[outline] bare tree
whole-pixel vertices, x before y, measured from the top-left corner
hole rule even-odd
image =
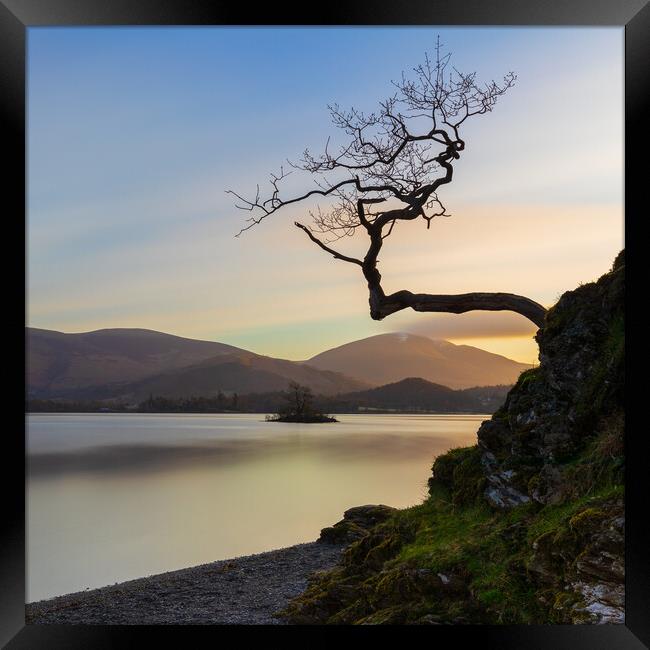
[[[462,313],[474,310],[509,310],[523,315],[540,327],[544,324],[545,308],[527,297],[509,293],[470,293],[454,295],[417,294],[404,289],[388,295],[382,290],[378,256],[386,240],[400,223],[422,219],[429,228],[434,217],[450,216],[438,195],[438,189],[452,181],[454,165],[466,147],[460,133],[465,120],[491,111],[500,97],[514,85],[516,75],[510,71],[499,85],[494,81],[479,85],[475,73],[463,73],[450,66],[450,55],[443,52],[438,38],[433,61],[426,55],[424,63],[414,68],[414,77],[393,82],[395,93],[380,104],[377,112],[367,114],[355,109],[343,110],[336,104],[328,106],[333,124],[345,133],[345,142],[331,151],[330,139],[321,154],[314,156],[307,149],[297,163],[288,162],[292,170],[271,174],[269,194],[263,199],[258,186],[254,199],[247,199],[228,189],[238,200],[237,207],[253,213],[237,236],[285,207],[315,197],[328,197],[328,207],[308,211],[313,221],[311,227],[294,222],[316,245],[337,259],[359,266],[367,282],[371,317],[377,320],[409,307],[416,311]],[[300,195],[287,198],[281,198],[281,183],[294,169],[305,171],[313,177],[315,188]],[[370,241],[363,259],[345,255],[331,247],[332,242],[362,231]]]
[[[310,387],[301,385],[297,382],[291,381],[289,384],[289,390],[284,395],[288,404],[284,412],[286,415],[305,416],[314,413],[313,406],[313,394]]]

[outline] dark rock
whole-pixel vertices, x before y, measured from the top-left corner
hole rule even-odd
[[[385,521],[393,515],[397,510],[390,506],[379,504],[381,505],[365,505],[353,507],[344,512],[344,520],[350,520],[366,528],[370,528],[377,524]]]
[[[478,439],[486,481],[485,497],[496,508],[510,508],[532,500],[545,504],[558,503],[572,494],[560,466],[580,452],[595,435],[606,419],[623,408],[624,319],[624,253],[620,253],[612,270],[597,281],[565,293],[547,315],[545,325],[535,335],[540,347],[540,366],[524,372],[508,395],[502,408],[479,428]]]
[[[361,527],[354,522],[342,520],[333,526],[322,529],[318,540],[320,542],[331,544],[348,544],[362,537],[367,534],[367,529]]]
[[[561,623],[624,623],[624,520],[622,499],[593,508],[585,508],[569,519],[566,525],[543,534],[532,545],[533,552],[527,565],[528,572],[535,576],[537,583],[543,586],[540,592],[541,599],[548,603],[549,595],[555,594],[553,608]]]
[[[372,527],[387,520],[397,509],[384,505],[364,505],[351,508],[344,512],[343,520],[339,521],[333,526],[322,529],[318,541],[327,543],[338,544],[349,544],[365,536]]]
[[[349,546],[343,553],[343,565],[362,572],[376,571],[382,568],[383,563],[395,556],[405,543],[409,542],[412,537],[407,530],[395,529],[385,525],[378,525],[357,541]]]

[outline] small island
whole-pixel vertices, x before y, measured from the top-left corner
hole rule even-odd
[[[277,413],[273,415],[267,415],[265,419],[268,422],[318,423],[335,422],[339,422],[335,418],[317,411],[313,406],[313,393],[309,387],[303,386],[296,382],[290,382],[288,391],[284,393],[287,404],[279,409]]]

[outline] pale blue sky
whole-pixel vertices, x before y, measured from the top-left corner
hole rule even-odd
[[[604,272],[622,245],[623,29],[523,28],[201,28],[29,28],[28,39],[28,321],[31,326],[81,332],[104,327],[145,327],[187,336],[223,341],[275,356],[302,359],[327,347],[379,332],[438,326],[454,327],[448,317],[402,313],[378,324],[369,318],[365,285],[357,269],[328,258],[290,224],[302,212],[296,207],[235,240],[245,214],[235,209],[223,190],[232,188],[248,194],[287,158],[296,158],[306,146],[318,151],[331,131],[326,106],[329,102],[370,110],[393,90],[389,82],[421,61],[439,33],[459,70],[476,70],[480,79],[500,78],[511,69],[519,75],[516,84],[490,114],[477,118],[466,130],[467,151],[457,164],[454,182],[443,195],[453,216],[428,231],[407,228],[387,245],[383,273],[387,290],[407,288],[439,293],[475,290],[516,291],[549,305],[563,292]],[[531,351],[529,342],[512,356],[523,358]],[[359,250],[366,242],[352,241],[349,248]]]

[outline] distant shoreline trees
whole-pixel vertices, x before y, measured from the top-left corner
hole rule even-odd
[[[338,395],[325,396],[302,392],[303,388],[252,394],[225,394],[220,391],[216,395],[206,396],[174,397],[150,395],[146,400],[138,403],[129,403],[123,400],[42,399],[28,398],[25,403],[25,411],[29,413],[202,413],[210,414],[231,413],[268,414],[294,410],[303,415],[310,410],[319,413],[362,413],[366,412],[441,413],[491,413],[502,404],[510,385],[476,387],[467,389],[455,390],[420,379],[412,378],[374,389]]]
[[[227,411],[237,411],[239,406],[239,397],[237,393],[234,393],[229,397],[219,391],[215,397],[203,396],[193,396],[186,398],[177,398],[155,397],[150,395],[148,399],[140,403],[137,408],[138,412],[212,412],[217,413]]]

